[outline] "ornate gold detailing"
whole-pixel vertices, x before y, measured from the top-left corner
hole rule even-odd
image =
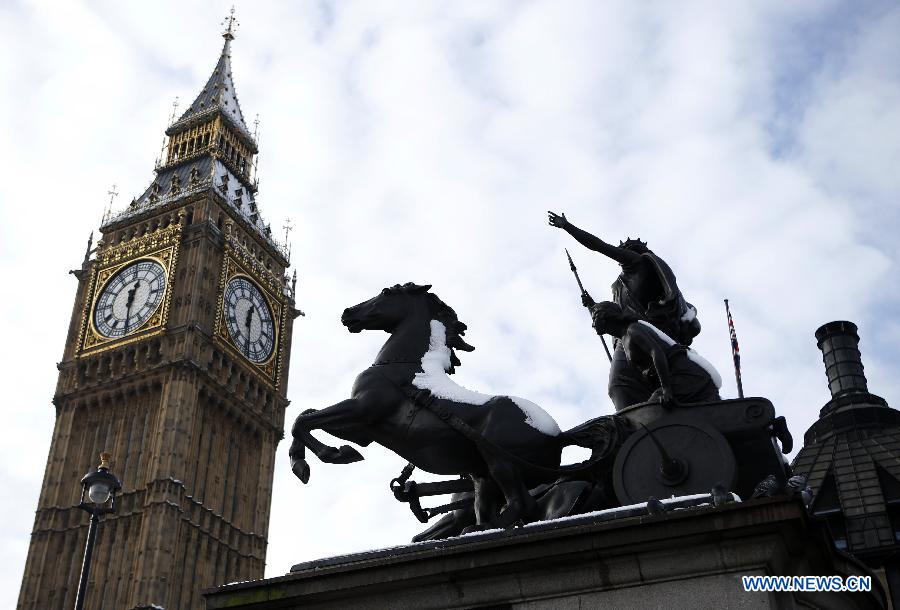
[[[235,244],[227,238],[232,236],[226,235],[226,253],[219,284],[214,335],[216,340],[247,365],[261,372],[266,380],[277,388],[284,359],[284,343],[282,339],[286,331],[286,323],[288,303],[282,286],[280,290],[272,290],[272,278],[265,278],[255,267],[246,264],[246,257],[235,249]],[[267,361],[258,364],[246,359],[239,348],[234,343],[225,323],[225,307],[224,298],[226,285],[236,276],[245,276],[252,280],[260,290],[272,313],[276,333],[273,355]],[[272,272],[263,268],[269,276],[275,277]]]
[[[111,454],[107,452],[100,452],[100,464],[97,468],[102,468],[109,469],[109,462],[111,458]]]
[[[228,220],[225,224],[224,238],[226,245],[226,252],[233,254],[244,267],[248,269],[248,274],[265,284],[269,291],[277,295],[283,296],[286,289],[285,280],[272,270],[267,268],[238,238],[233,229],[234,221]]]
[[[167,321],[174,284],[174,273],[178,256],[180,239],[185,214],[183,210],[178,213],[178,221],[167,226],[100,249],[92,267],[89,296],[85,299],[78,345],[80,352],[77,356],[87,356],[160,334],[164,328]],[[139,260],[154,260],[162,266],[166,275],[166,287],[162,303],[142,326],[124,337],[109,338],[102,335],[94,326],[93,313],[98,298],[104,286],[118,271]]]
[[[251,171],[253,163],[252,156],[254,153],[237,135],[233,130],[223,126],[218,131],[220,139],[216,153],[217,157],[230,163],[236,169],[238,174],[243,175],[246,179],[251,179]]]
[[[281,341],[281,337],[287,336],[287,328],[289,304],[286,299],[282,299],[281,308],[278,323],[278,335],[279,341],[276,347],[277,352],[276,363],[276,367],[274,373],[274,384],[276,388],[279,386],[283,371],[285,356],[285,342]]]
[[[162,167],[170,165],[178,161],[182,161],[187,158],[199,156],[204,153],[217,147],[218,134],[221,128],[221,118],[216,118],[175,134],[169,139],[166,160]]]
[[[246,135],[242,136],[226,123],[215,112],[214,107],[210,113],[212,118],[173,134],[168,141],[164,164],[157,165],[157,169],[163,169],[192,158],[199,158],[207,153],[227,163],[236,175],[240,175],[253,182],[254,157],[256,149],[248,143]]]
[[[178,217],[178,221],[169,225],[122,242],[105,247],[97,254],[101,267],[124,260],[129,260],[143,254],[171,245],[177,245],[180,240],[185,212],[181,210]]]

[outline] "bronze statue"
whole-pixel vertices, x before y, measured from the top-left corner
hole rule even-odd
[[[782,486],[788,474],[772,438],[780,438],[787,453],[791,440],[770,403],[764,399],[720,400],[710,369],[660,330],[612,302],[591,305],[596,330],[616,337],[623,364],[640,380],[654,400],[632,405],[618,414],[597,417],[563,432],[551,416],[531,402],[514,397],[479,394],[455,384],[449,377],[461,363],[456,352],[475,349],[463,339],[466,328],[452,309],[429,290],[431,286],[408,283],[383,289],[377,296],[344,311],[341,320],[351,333],[380,329],[390,335],[371,365],[357,376],[349,398],[323,409],[303,411],[294,421],[289,455],[293,472],[306,484],[310,471],[304,455],[307,447],[324,463],[350,463],[363,458],[352,446],[329,447],[311,435],[318,429],[363,447],[376,442],[410,462],[390,484],[391,491],[423,524],[440,515],[440,519],[414,539],[425,540],[626,506],[627,511],[659,513],[658,503],[639,507],[650,499],[686,495],[692,502],[712,488],[737,494],[748,497],[757,483],[771,473]],[[591,458],[578,464],[560,465],[562,448],[573,445],[591,449]],[[419,483],[409,479],[415,467],[432,474],[459,474],[460,479]],[[454,493],[450,503],[423,508],[420,499]]]
[[[313,438],[310,431],[319,429],[364,447],[374,441],[398,454],[420,469],[433,474],[457,474],[473,480],[475,528],[504,527],[541,518],[541,507],[528,490],[553,482],[562,475],[591,472],[612,458],[621,441],[615,418],[609,416],[593,419],[568,431],[562,431],[552,417],[532,402],[514,397],[481,394],[459,386],[448,377],[460,363],[455,350],[470,351],[474,349],[461,338],[467,326],[458,320],[455,311],[429,291],[430,286],[409,283],[386,288],[373,298],[345,310],[340,320],[353,334],[365,329],[382,330],[391,334],[371,366],[357,376],[349,398],[321,410],[307,410],[297,417],[292,428],[293,440],[289,452],[293,473],[306,484],[310,476],[304,448],[309,448],[325,463],[350,463],[364,459],[352,446],[330,447]],[[572,445],[593,449],[590,461],[560,467],[562,448]]]
[[[675,342],[652,325],[624,311],[617,303],[602,302],[592,305],[591,310],[594,328],[599,333],[608,334],[618,339],[617,343],[629,365],[638,370],[646,382],[655,389],[648,400],[661,402],[670,406],[682,403],[695,403],[721,400],[718,390],[721,380],[714,368],[689,348]]]
[[[620,264],[622,271],[612,286],[613,301],[620,306],[624,313],[637,319],[648,322],[682,345],[688,346],[700,331],[700,325],[695,308],[683,298],[671,268],[639,239],[628,239],[617,247],[610,244],[570,223],[564,215],[549,211],[548,216],[550,225],[565,230],[584,246],[608,257]],[[627,360],[620,341],[617,340],[609,377],[609,394],[618,412],[630,405],[647,401],[655,389]],[[581,302],[590,309],[596,302],[584,292]]]

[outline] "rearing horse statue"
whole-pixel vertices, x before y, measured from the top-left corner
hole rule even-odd
[[[459,386],[448,377],[460,363],[455,350],[470,351],[475,349],[462,339],[467,326],[459,321],[454,310],[429,291],[430,286],[409,283],[383,289],[379,295],[344,311],[341,320],[351,333],[380,329],[391,334],[371,366],[357,376],[349,398],[321,410],[307,410],[296,418],[292,430],[293,441],[289,451],[293,473],[306,484],[311,476],[304,449],[308,448],[324,463],[350,463],[364,459],[356,449],[347,445],[335,449],[313,438],[311,431],[317,429],[364,447],[375,441],[398,454],[421,470],[435,474],[469,476],[473,481],[475,492],[475,510],[478,528],[508,527],[520,521],[528,521],[536,505],[528,489],[554,480],[560,471],[561,450],[569,444],[596,448],[596,436],[591,421],[563,433],[553,418],[533,402],[513,397],[484,395]],[[587,465],[563,467],[570,471]]]

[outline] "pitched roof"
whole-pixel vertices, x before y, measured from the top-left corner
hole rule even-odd
[[[239,179],[222,161],[205,155],[194,160],[158,171],[155,179],[139,198],[134,199],[128,207],[106,219],[103,224],[104,228],[132,219],[174,203],[190,195],[208,191],[214,192],[223,199],[236,215],[254,229],[277,251],[287,260],[288,256],[284,246],[275,239],[270,226],[261,216],[254,191],[243,185]]]
[[[887,406],[882,398],[863,392],[856,392],[830,401],[830,405],[843,397],[848,400],[833,408],[823,409],[823,413],[804,436],[804,446],[793,460],[792,469],[795,474],[804,473],[808,475],[807,483],[813,495],[812,513],[823,516],[840,512],[846,533],[838,537],[844,538],[848,552],[857,556],[883,553],[895,548],[896,527],[889,518],[887,500],[898,501],[893,495],[900,486],[900,412]]]
[[[252,140],[252,135],[245,122],[239,103],[232,76],[230,58],[230,44],[234,37],[229,31],[224,35],[225,41],[220,56],[212,73],[203,88],[192,103],[176,122],[167,129],[167,135],[176,132],[185,124],[201,116],[205,116],[217,110],[241,132]]]

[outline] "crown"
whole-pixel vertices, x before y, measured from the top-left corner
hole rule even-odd
[[[647,243],[643,241],[638,238],[634,239],[627,237],[625,241],[620,241],[619,247],[627,249],[640,249],[647,250]]]

